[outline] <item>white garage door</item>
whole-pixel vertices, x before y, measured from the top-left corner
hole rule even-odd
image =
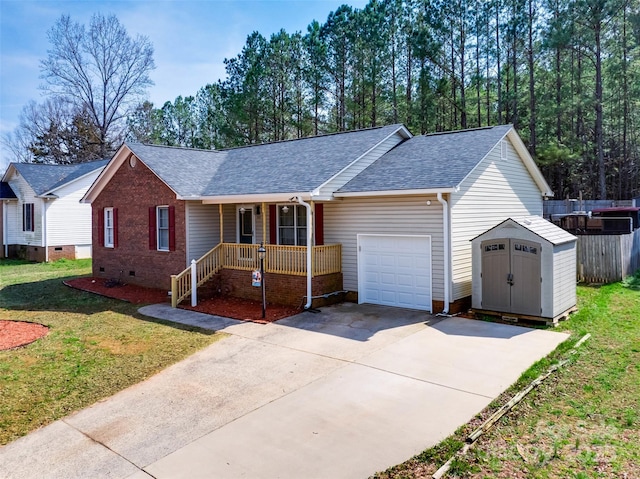
[[[431,237],[425,236],[358,235],[358,288],[359,302],[410,308],[431,311]]]

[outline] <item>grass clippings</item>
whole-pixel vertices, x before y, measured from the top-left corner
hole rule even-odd
[[[147,318],[136,312],[140,306],[76,290],[63,285],[62,280],[91,273],[91,260],[84,260],[34,264],[18,261],[0,260],[0,317],[8,320],[40,323],[50,328],[49,334],[34,343],[17,349],[0,351],[0,444],[4,444],[143,380],[217,340],[221,335],[205,330]]]
[[[514,395],[552,364],[569,356],[567,352],[585,333],[591,333],[591,338],[571,357],[571,361],[533,391],[475,443],[466,456],[455,459],[447,478],[570,478],[577,479],[600,478],[640,478],[640,288],[640,273],[624,282],[598,287],[578,287],[579,311],[555,330],[572,332],[571,338],[550,355],[525,372],[518,382],[493,402],[488,408],[446,440],[403,463],[375,475],[376,479],[428,478],[463,446],[468,435]]]

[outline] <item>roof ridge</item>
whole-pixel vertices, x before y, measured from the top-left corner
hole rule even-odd
[[[459,133],[463,133],[477,131],[494,129],[494,128],[506,126],[513,127],[513,124],[506,124],[502,125],[496,125],[480,127],[470,128],[465,129],[448,131],[428,133],[421,136],[429,137],[427,136],[436,136],[454,134]]]
[[[148,143],[138,142],[125,142],[124,144],[128,146],[138,145],[151,147],[164,148],[178,150],[196,151],[205,152],[219,152],[223,150],[197,148],[181,146],[171,145],[164,145]]]
[[[216,151],[226,151],[252,147],[292,142],[311,139],[327,137],[360,132],[371,131],[394,126],[399,127],[404,125],[400,123],[394,123],[394,124],[363,128],[354,130],[340,131],[329,133],[325,133],[318,135],[314,135],[305,137],[288,139],[247,145],[243,145],[235,147],[226,148]]]

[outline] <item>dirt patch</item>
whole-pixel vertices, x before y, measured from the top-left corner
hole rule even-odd
[[[167,302],[168,298],[167,291],[158,289],[148,288],[130,284],[114,283],[103,278],[82,277],[63,282],[67,286],[101,295],[107,297],[121,300],[136,304],[153,304]]]
[[[220,296],[215,298],[201,300],[196,307],[191,307],[188,303],[188,299],[178,306],[181,308],[224,317],[261,323],[268,323],[297,314],[302,311],[298,308],[288,306],[268,304],[266,310],[265,319],[262,318],[262,303],[258,301],[247,300],[228,296]],[[169,302],[169,298],[166,291],[158,289],[147,288],[129,284],[112,284],[103,278],[82,277],[63,282],[68,286],[107,297],[126,301],[136,304],[153,304]]]
[[[179,304],[181,308],[230,318],[261,323],[266,323],[273,322],[300,313],[301,309],[289,306],[267,304],[264,319],[262,317],[262,303],[258,301],[247,300],[243,299],[226,296],[221,296],[201,301],[195,308],[187,304]]]
[[[15,348],[29,344],[44,336],[48,333],[49,328],[40,324],[20,321],[0,320],[0,350],[6,350]]]

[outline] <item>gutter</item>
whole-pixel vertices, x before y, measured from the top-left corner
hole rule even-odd
[[[298,196],[290,199],[297,201],[301,205],[305,206],[307,213],[307,285],[307,301],[304,307],[305,311],[311,309],[312,299],[312,252],[313,244],[312,246],[313,232],[312,210],[310,204],[303,201],[301,197]]]
[[[449,313],[450,292],[450,274],[451,252],[450,227],[449,214],[449,209],[447,201],[443,199],[441,192],[437,192],[437,200],[442,204],[443,212],[443,220],[444,264],[444,307],[441,314],[446,315]]]

